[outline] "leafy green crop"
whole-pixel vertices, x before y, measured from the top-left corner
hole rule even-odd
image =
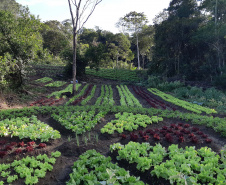
[[[191,184],[198,185],[200,181],[203,184],[226,184],[226,177],[225,173],[226,171],[225,160],[224,155],[220,156],[211,150],[210,148],[204,147],[198,150],[195,150],[195,147],[178,148],[178,145],[173,144],[169,146],[168,151],[159,144],[155,146],[150,146],[149,143],[141,143],[130,142],[124,146],[117,143],[110,146],[110,152],[117,151],[118,153],[117,159],[120,160],[124,159],[131,163],[137,163],[137,169],[143,172],[150,169],[152,165],[155,168],[150,173],[155,176],[165,178],[166,180],[170,180],[171,184]],[[226,153],[222,149],[221,154]]]
[[[65,184],[70,185],[91,184],[101,185],[102,184],[119,184],[144,185],[144,183],[138,180],[140,179],[133,176],[130,176],[129,172],[122,168],[121,168],[115,164],[111,163],[111,159],[110,157],[106,157],[98,153],[94,150],[89,150],[84,153],[84,154],[80,155],[79,159],[74,163],[73,167],[73,171],[70,175],[70,180]]]
[[[48,77],[45,77],[35,80],[35,82],[44,83],[48,82],[53,81],[53,79]]]
[[[12,136],[10,137],[17,136],[21,139],[24,138],[28,138],[32,140],[42,139],[41,140],[41,142],[46,141],[47,141],[50,139],[56,139],[61,137],[59,131],[53,129],[53,128],[46,124],[41,122],[42,121],[38,120],[36,116],[32,116],[31,118],[23,117],[22,118],[18,117],[14,119],[6,119],[2,121],[0,121],[0,135],[3,136],[10,136],[8,135]]]
[[[60,81],[56,81],[45,85],[47,87],[60,87],[66,84],[67,82]]]
[[[153,88],[147,90],[149,90],[149,91],[158,96],[159,96],[166,101],[170,102],[178,106],[180,106],[186,109],[196,113],[201,114],[203,112],[208,113],[206,114],[217,113],[214,109],[206,108],[208,107],[203,107],[199,105],[195,104],[192,104],[183,100],[179,100],[179,99],[172,96],[168,94],[162,92],[157,89]]]
[[[164,120],[160,117],[154,116],[150,117],[146,115],[136,114],[135,115],[132,113],[123,112],[123,114],[119,113],[115,114],[115,118],[119,118],[117,120],[113,120],[105,125],[101,130],[101,133],[104,133],[113,134],[115,130],[116,131],[120,133],[121,133],[126,130],[130,131],[137,130],[139,126],[145,127],[149,124],[151,124],[154,122],[162,121]]]
[[[25,184],[28,185],[37,184],[38,182],[38,178],[44,178],[46,174],[47,171],[52,171],[53,167],[52,165],[54,164],[56,160],[55,157],[59,157],[60,156],[60,152],[56,151],[55,153],[51,153],[53,154],[51,158],[49,158],[46,154],[42,155],[40,154],[36,157],[32,156],[32,157],[27,156],[26,158],[22,158],[21,160],[15,160],[11,163],[7,164],[0,164],[1,174],[2,177],[7,177],[7,183],[11,183],[15,181],[19,178],[24,178],[25,180]],[[16,174],[14,175],[9,175],[11,174]],[[0,185],[2,181],[0,181]]]

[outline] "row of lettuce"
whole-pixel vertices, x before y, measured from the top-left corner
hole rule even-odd
[[[200,105],[194,104],[181,100],[170,95],[162,92],[155,88],[151,88],[147,90],[149,91],[156,96],[158,96],[166,101],[183,108],[189,111],[191,111],[198,114],[204,113],[208,114],[217,113],[214,109],[207,108]],[[117,85],[116,87],[118,91],[120,98],[120,104],[123,106],[138,107],[142,107],[138,99],[137,100],[126,85]],[[96,105],[105,104],[110,103],[112,106],[115,102],[113,98],[113,91],[111,86],[109,85],[102,85],[101,88],[101,93],[95,104]],[[59,98],[61,97],[63,93],[68,92],[72,93],[72,89],[73,85],[69,84],[65,89],[51,93],[48,97],[48,98],[52,97]],[[66,105],[68,105],[75,101],[77,99],[83,96],[87,90],[89,86],[87,83],[85,86],[83,86],[79,93],[74,96],[75,97],[70,98]],[[96,91],[96,85],[92,87],[92,90],[89,96],[84,97],[81,99],[86,99],[81,101],[81,105],[85,105],[93,98]],[[39,83],[44,83],[53,79],[46,77],[39,79],[35,81]],[[60,84],[60,81],[56,81],[46,85],[44,86],[50,86],[51,88],[52,84],[56,84],[52,86],[59,87],[57,84]],[[81,84],[77,84],[76,87],[76,91],[81,85]],[[63,85],[67,82],[63,83],[62,81],[62,85]],[[167,105],[161,105],[164,107]],[[147,92],[146,95],[147,97]]]

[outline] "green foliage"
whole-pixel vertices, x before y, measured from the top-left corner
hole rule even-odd
[[[167,180],[170,180],[170,184],[187,184],[190,182],[197,185],[199,180],[203,183],[222,184],[226,183],[225,174],[225,166],[221,165],[220,157],[214,152],[209,148],[205,147],[195,151],[195,147],[178,148],[178,145],[173,144],[169,146],[167,151],[160,143],[153,147],[148,143],[141,143],[130,142],[124,146],[117,143],[110,146],[111,153],[112,152],[117,150],[118,154],[117,159],[120,160],[124,159],[130,163],[137,163],[137,169],[143,172],[151,169],[154,165],[154,169],[150,171],[152,176],[157,176],[157,178],[161,177]]]
[[[52,118],[59,122],[66,128],[76,133],[77,134],[81,134],[87,131],[91,131],[91,130],[100,120],[105,114],[104,112],[100,112],[97,114],[95,114],[95,111],[88,111],[90,112],[83,111],[79,111],[71,112],[64,110],[66,111],[62,111],[57,114],[52,114]]]
[[[137,75],[137,71],[135,70],[116,69],[100,69],[96,71],[96,70],[88,68],[86,68],[86,74],[97,76],[108,79],[124,81],[133,82],[139,82],[139,79]]]
[[[170,102],[178,106],[180,106],[186,109],[196,113],[201,114],[203,112],[208,113],[206,114],[217,113],[214,109],[206,108],[208,107],[203,107],[199,105],[190,103],[176,98],[168,94],[162,92],[155,88],[150,88],[152,89],[148,89],[149,91],[158,96],[159,96],[166,101]]]
[[[130,131],[137,130],[140,126],[145,128],[148,124],[157,123],[160,121],[162,121],[164,120],[160,117],[154,116],[150,117],[146,115],[136,114],[134,115],[133,113],[123,112],[123,114],[119,113],[115,114],[115,118],[117,118],[117,119],[107,123],[101,130],[101,133],[105,133],[112,134],[116,131],[119,133],[121,133],[125,131],[126,130]]]
[[[50,127],[46,124],[43,123],[39,120],[38,120],[36,116],[32,116],[31,118],[24,117],[22,118],[18,117],[14,119],[7,119],[0,121],[0,129],[1,127],[0,135],[3,136],[10,136],[8,135],[12,136],[10,137],[17,136],[21,139],[26,138],[30,138],[28,139],[35,140],[39,139],[42,141],[47,141],[50,139],[56,139],[61,137],[60,133],[56,130],[55,130],[51,127]]]
[[[60,81],[56,81],[45,85],[47,87],[60,87],[66,84],[68,82]]]
[[[35,80],[35,82],[44,83],[52,81],[53,79],[48,77],[45,77]]]
[[[60,156],[60,152],[56,151],[56,152],[51,154],[58,154],[51,157],[53,158],[49,158],[46,154],[42,155],[40,154],[36,157],[32,156],[32,157],[27,156],[26,158],[22,158],[21,160],[15,160],[11,163],[7,164],[0,164],[1,174],[1,176],[7,177],[7,183],[12,183],[20,178],[24,178],[25,184],[30,184],[28,185],[37,184],[38,182],[38,178],[44,178],[46,174],[47,171],[52,171],[53,167],[52,165],[56,162],[52,163],[52,162],[57,160],[54,158],[58,158]],[[16,174],[14,175],[9,175],[11,174]]]
[[[110,157],[106,157],[102,155],[94,150],[89,150],[84,153],[85,154],[80,155],[79,159],[74,163],[73,167],[73,171],[70,175],[70,180],[65,184],[69,185],[90,184],[96,184],[100,185],[103,184],[131,184],[144,185],[144,183],[137,178],[133,177],[135,176],[130,176],[129,172],[122,168],[121,168],[116,164],[111,163],[111,159]]]
[[[40,20],[36,19],[34,16],[30,15],[27,9],[24,9],[24,11],[20,13],[20,16],[17,16],[5,11],[0,11],[0,27],[2,28],[0,32],[0,41],[1,39],[0,48],[0,55],[4,63],[4,59],[10,59],[6,62],[8,66],[12,66],[16,63],[15,67],[10,69],[9,73],[12,74],[7,76],[7,80],[10,80],[14,82],[14,85],[22,85],[22,76],[25,75],[24,71],[25,67],[29,62],[37,57],[37,53],[40,49],[42,45],[42,40],[41,36],[39,32],[41,25]]]
[[[201,89],[203,88],[193,87],[180,87],[182,88],[175,89],[173,92],[173,96],[177,97],[177,98],[185,100],[190,102],[199,104],[213,108],[218,112],[220,113],[224,113],[226,109],[226,97],[225,93],[214,88],[209,88],[205,90]]]

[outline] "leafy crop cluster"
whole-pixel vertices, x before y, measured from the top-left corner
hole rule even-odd
[[[80,155],[79,159],[74,163],[73,167],[73,171],[70,175],[70,180],[65,184],[70,185],[92,184],[100,185],[103,184],[129,184],[144,185],[144,183],[137,178],[133,176],[130,176],[129,172],[122,168],[121,168],[116,164],[111,163],[111,159],[110,157],[106,157],[102,155],[94,150],[89,150],[84,153],[85,154]]]
[[[45,148],[46,146],[46,144],[44,143],[37,144],[33,141],[25,143],[23,141],[21,142],[13,142],[7,143],[6,140],[0,140],[0,156],[1,158],[5,157],[5,156],[10,154],[14,154],[16,155],[21,154],[25,152],[29,152],[32,151],[37,148]]]
[[[167,150],[159,144],[156,144],[156,146],[150,146],[149,143],[141,143],[130,142],[125,146],[118,143],[114,144],[110,146],[111,153],[116,150],[118,154],[117,159],[119,160],[124,159],[131,163],[137,163],[137,169],[143,172],[147,170],[150,170],[153,165],[154,169],[150,171],[151,175],[164,178],[164,179],[169,180],[171,184],[177,183],[178,184],[188,184],[199,185],[208,183],[209,184],[222,184],[222,185],[226,183],[225,174],[226,168],[225,151],[221,150],[221,156],[218,155],[209,148],[205,147],[195,151],[195,147],[178,148],[178,145],[172,144]]]
[[[101,130],[101,133],[105,133],[112,134],[116,131],[120,133],[121,133],[126,130],[130,131],[137,130],[137,128],[140,126],[145,127],[148,125],[146,124],[151,124],[157,122],[162,121],[164,120],[160,117],[154,116],[150,117],[145,115],[137,114],[134,115],[133,113],[123,112],[123,114],[119,113],[115,114],[115,118],[119,118],[116,120],[112,120],[112,121],[107,123]]]
[[[69,92],[72,94],[73,84],[69,84],[66,88],[60,91],[56,91],[47,96],[49,98],[53,96],[55,96],[56,99],[59,99],[60,98],[62,93]],[[78,90],[78,88],[82,85],[77,83],[76,86],[76,90]]]
[[[101,118],[105,116],[105,114],[104,112],[100,112],[97,114],[95,114],[95,111],[90,111],[88,112],[84,111],[66,112],[62,111],[58,113],[60,114],[52,114],[51,116],[62,125],[66,128],[78,134],[85,133],[83,132],[89,131],[99,122]]]
[[[53,79],[48,77],[45,77],[35,80],[35,82],[42,83],[46,83],[52,81],[53,81]]]
[[[35,140],[39,139],[42,141],[40,142],[47,141],[50,139],[56,139],[61,137],[59,131],[53,129],[53,128],[37,119],[37,117],[35,116],[31,116],[31,118],[24,117],[20,118],[20,117],[10,119],[7,119],[0,121],[0,135],[3,136],[9,136],[14,137],[12,136],[17,136],[21,139],[26,138],[30,138],[28,139]]]
[[[87,104],[94,96],[96,89],[96,87],[98,86],[94,85],[89,96],[88,96],[84,99],[81,101],[81,105],[83,105],[83,106]],[[83,95],[83,97],[84,97],[84,96]]]
[[[206,114],[217,113],[214,109],[212,109],[205,107],[199,106],[201,105],[194,104],[181,100],[170,95],[162,92],[155,88],[152,88],[148,89],[149,91],[158,96],[159,96],[166,101],[170,102],[176,105],[184,108],[190,111],[200,114],[203,112],[208,113]]]
[[[196,144],[198,143],[202,143],[203,141],[207,143],[211,143],[213,141],[212,140],[208,138],[208,136],[199,130],[200,129],[196,127],[192,127],[188,124],[178,123],[180,124],[171,124],[168,128],[167,126],[163,126],[161,129],[148,129],[144,131],[141,131],[141,130],[137,133],[131,133],[130,136],[130,140],[133,141],[138,141],[139,138],[145,141],[147,141],[151,139],[152,138],[156,141],[160,141],[165,140],[171,143],[175,142],[176,140],[182,143],[183,142],[191,142]],[[120,137],[122,137],[122,139],[126,139],[128,137],[124,134]]]
[[[56,81],[45,85],[47,87],[60,87],[66,84],[68,82],[60,81]]]
[[[51,106],[61,101],[62,100],[64,99],[62,98],[58,99],[50,98],[43,98],[41,99],[36,101],[30,104],[30,106],[36,106],[34,105],[39,106],[48,106],[46,105]]]
[[[176,108],[174,107],[169,104],[165,103],[166,102],[161,101],[153,96],[153,94],[147,93],[143,88],[139,87],[136,86],[135,88],[133,85],[133,89],[136,94],[140,96],[148,102],[153,108],[157,108],[168,109],[170,110],[171,108],[171,110],[176,111]]]
[[[113,106],[115,103],[115,102],[113,98],[113,91],[111,86],[109,85],[102,85],[101,88],[101,93],[99,97],[97,99],[95,105],[96,106],[102,105],[103,106],[109,105]]]
[[[77,94],[68,101],[65,105],[68,105],[75,101],[77,98],[82,96],[85,92],[89,85],[87,83],[80,92],[80,93]]]
[[[32,156],[32,157],[27,156],[27,157],[20,160],[15,160],[10,164],[0,164],[0,168],[1,178],[0,184],[4,184],[6,180],[7,184],[11,183],[18,179],[19,178],[24,178],[25,180],[25,184],[28,185],[37,184],[38,182],[38,178],[44,178],[46,174],[47,171],[52,171],[54,165],[56,161],[56,158],[60,156],[62,154],[58,151],[51,153],[51,157],[49,158],[46,154],[42,155],[40,154],[36,157]],[[9,175],[11,174],[16,174],[14,175]]]
[[[221,133],[222,136],[226,136],[226,132],[225,127],[226,118],[222,118],[204,115],[202,115],[191,113],[185,113],[177,111],[164,110],[152,108],[141,108],[122,106],[110,106],[112,105],[98,106],[94,105],[95,106],[50,106],[36,107],[32,107],[20,109],[15,109],[1,110],[0,113],[0,119],[4,119],[8,118],[9,119],[19,117],[29,117],[29,116],[41,114],[42,115],[52,113],[57,113],[63,111],[63,110],[68,111],[78,111],[76,110],[88,111],[93,110],[98,112],[100,111],[116,113],[121,112],[128,112],[136,114],[138,113],[141,114],[145,114],[150,116],[157,116],[165,118],[172,118],[179,119],[185,121],[189,121],[193,123],[194,124],[204,125],[208,127],[212,128],[217,132]]]
[[[122,106],[138,107],[142,107],[142,106],[139,101],[139,100],[134,97],[134,96],[129,90],[127,86],[119,85],[121,86],[116,86],[118,90],[120,97],[120,102]]]
[[[135,82],[139,82],[139,79],[137,75],[137,71],[128,70],[120,69],[101,69],[97,71],[93,69],[87,68],[86,69],[86,74],[97,76],[108,79],[124,81]]]

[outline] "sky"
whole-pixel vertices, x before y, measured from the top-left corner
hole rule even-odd
[[[94,29],[97,25],[100,29],[110,31],[116,33],[120,31],[116,28],[115,24],[118,22],[119,18],[124,16],[131,11],[142,12],[147,16],[149,23],[147,24],[152,24],[153,18],[161,12],[164,8],[168,8],[170,0],[102,0],[102,2],[98,5],[93,13],[89,19],[83,27]],[[42,22],[50,20],[57,20],[61,22],[66,19],[71,19],[71,17],[68,4],[68,0],[15,0],[19,3],[25,6],[27,5],[29,7],[31,14],[38,15]]]

